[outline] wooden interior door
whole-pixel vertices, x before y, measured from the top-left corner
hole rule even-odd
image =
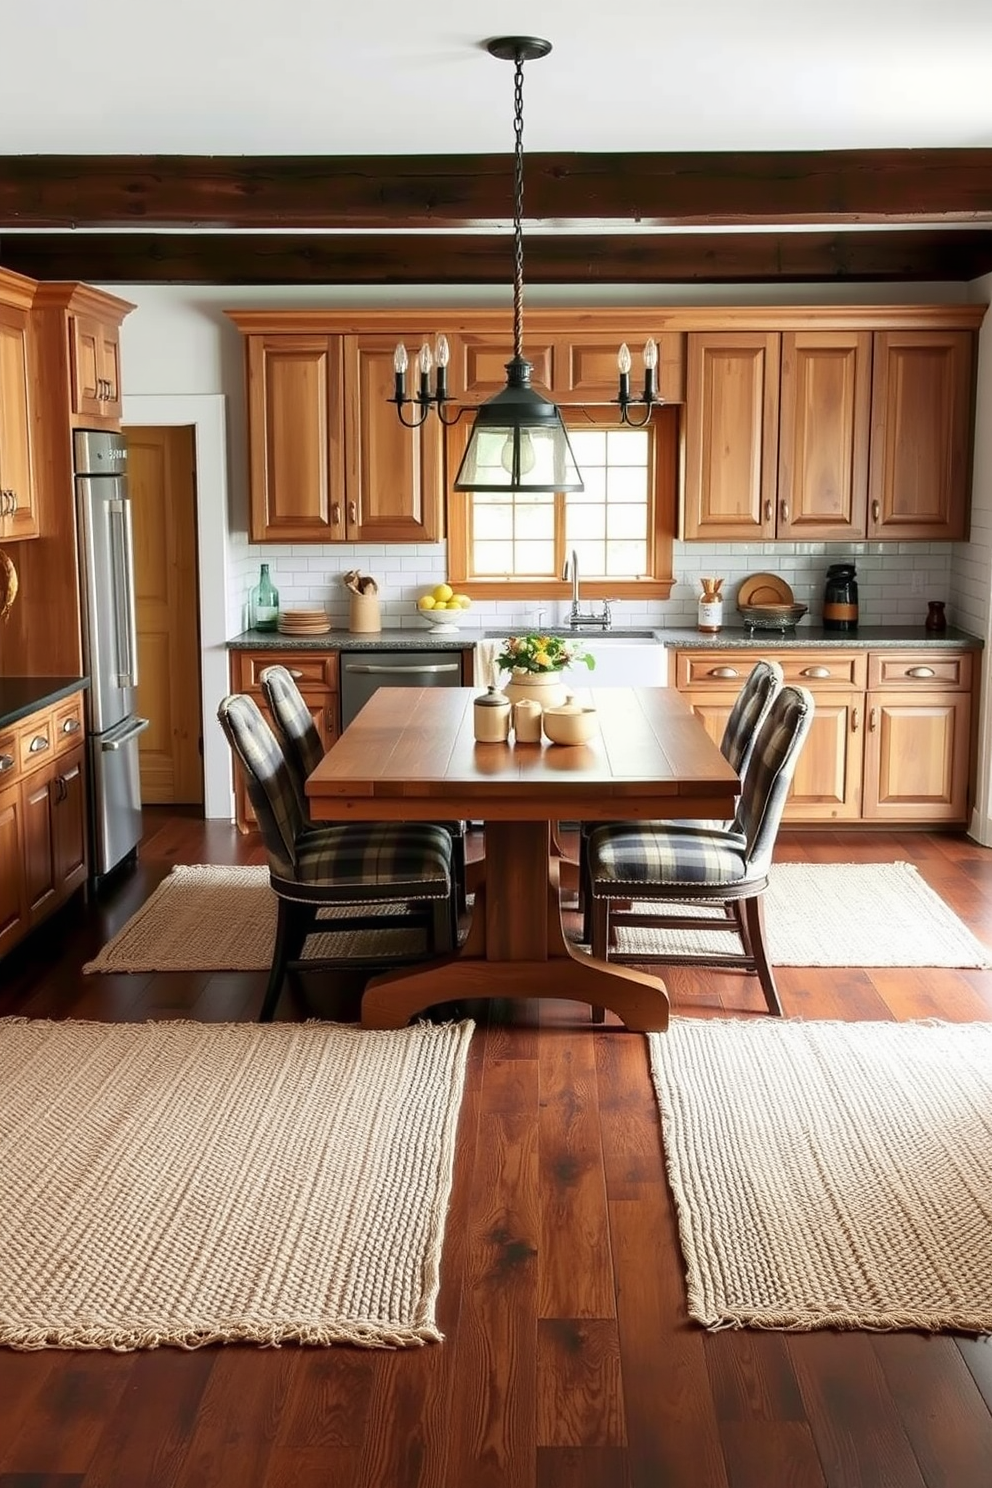
[[[139,670],[137,708],[151,722],[139,739],[141,795],[146,804],[203,804],[202,736],[195,496],[195,453],[192,427],[127,427],[129,493],[132,499]]]

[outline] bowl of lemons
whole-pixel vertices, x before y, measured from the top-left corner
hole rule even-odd
[[[451,586],[443,582],[418,598],[418,609],[430,623],[434,632],[452,632],[458,629],[462,616],[470,607],[471,601],[468,596],[455,593]]]

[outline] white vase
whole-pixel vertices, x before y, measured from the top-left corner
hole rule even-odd
[[[560,706],[565,700],[567,693],[562,671],[541,672],[537,673],[515,668],[512,672],[510,681],[504,686],[503,691],[512,704],[527,699],[537,702],[543,708]]]

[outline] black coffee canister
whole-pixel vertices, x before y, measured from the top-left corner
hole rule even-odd
[[[855,565],[851,563],[839,563],[828,566],[825,586],[822,624],[824,631],[841,632],[856,631],[858,623],[858,591]]]

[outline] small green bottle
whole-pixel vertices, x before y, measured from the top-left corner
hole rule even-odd
[[[279,606],[279,595],[270,578],[268,563],[261,563],[259,583],[250,591],[249,602],[250,625],[257,631],[276,632]]]

